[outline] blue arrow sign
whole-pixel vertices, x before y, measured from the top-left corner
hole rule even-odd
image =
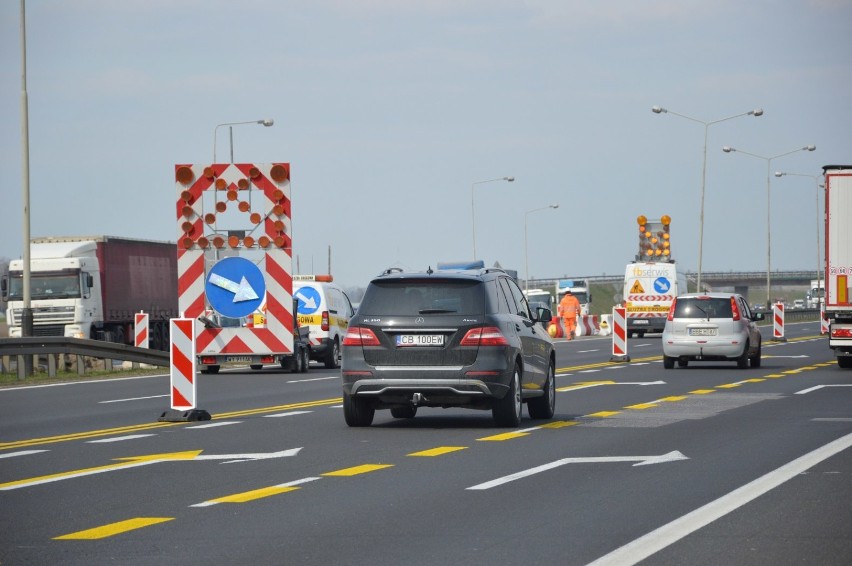
[[[208,302],[221,315],[233,318],[248,316],[259,308],[265,293],[265,282],[263,274],[254,263],[244,258],[236,257],[228,257],[219,261],[211,268],[206,281],[205,290]]]
[[[319,293],[314,287],[305,286],[296,291],[294,295],[298,300],[298,304],[297,313],[303,315],[310,315],[317,311],[321,303],[321,298]]]
[[[654,288],[656,292],[661,294],[665,294],[669,292],[671,288],[671,284],[669,280],[665,277],[658,277],[654,282]]]

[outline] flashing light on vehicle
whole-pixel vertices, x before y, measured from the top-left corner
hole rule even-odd
[[[640,232],[639,243],[639,256],[650,260],[669,258],[671,253],[670,248],[670,231],[671,217],[668,215],[664,215],[658,220],[649,220],[644,214],[637,217]]]

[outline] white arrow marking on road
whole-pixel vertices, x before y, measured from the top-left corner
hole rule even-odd
[[[258,299],[259,297],[244,276],[239,284],[213,272],[209,279],[210,283],[233,293],[234,297],[233,302],[238,302]]]
[[[852,384],[835,384],[831,385],[820,385],[796,392],[795,394],[806,394],[817,390],[822,388],[829,387],[852,387]]]
[[[314,311],[317,307],[316,301],[315,301],[314,297],[306,297],[302,292],[297,292],[295,295],[297,299],[303,302],[307,308]]]
[[[197,450],[122,458],[116,459],[124,462],[90,468],[59,473],[9,482],[0,483],[0,491],[6,491],[69,479],[125,469],[172,461],[211,460],[223,460],[240,461],[287,457],[297,455],[301,447],[277,452],[269,453],[210,455],[201,455],[202,450]]]
[[[655,456],[630,456],[598,457],[588,457],[566,458],[519,472],[467,488],[467,490],[485,490],[552,469],[565,465],[575,463],[598,463],[621,462],[637,462],[632,466],[638,466],[662,463],[689,459],[679,451],[673,451],[666,454]]]

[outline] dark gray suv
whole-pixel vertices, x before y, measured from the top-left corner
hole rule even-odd
[[[522,404],[526,402],[531,419],[550,419],[555,410],[555,355],[550,335],[538,322],[551,319],[551,313],[546,307],[533,312],[516,282],[503,270],[490,268],[470,271],[431,271],[412,273],[390,270],[371,281],[343,340],[342,363],[344,414],[348,426],[370,426],[376,409],[389,409],[394,418],[413,418],[420,406],[449,408],[456,407],[491,410],[497,426],[516,427],[520,424]]]

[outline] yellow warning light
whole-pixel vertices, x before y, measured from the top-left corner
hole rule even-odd
[[[258,239],[258,243],[259,247],[264,248],[268,248],[271,242],[269,237],[265,236],[262,236]]]
[[[197,241],[198,245],[203,249],[207,248],[209,244],[209,242],[207,238],[202,236]]]
[[[286,242],[286,238],[283,236],[277,236],[274,241],[276,246],[279,248],[283,248],[285,246]]]
[[[218,249],[222,249],[220,248],[224,247],[225,241],[223,237],[216,235],[213,239],[213,245]]]
[[[646,253],[647,256],[653,256],[653,250],[649,249],[647,249],[645,253]]]
[[[670,242],[668,241],[663,242],[663,248],[669,248],[670,246]]]
[[[209,166],[204,168],[203,172],[203,176],[208,179],[213,179],[215,175],[215,173],[212,167]]]
[[[242,178],[240,179],[239,179],[237,184],[239,189],[242,190],[248,189],[249,185],[248,179]]]
[[[274,229],[278,232],[284,232],[285,228],[285,225],[283,221],[279,220],[278,220],[274,222]]]
[[[182,244],[185,249],[191,249],[193,245],[193,241],[191,237],[186,237],[182,239]]]
[[[666,240],[670,239],[670,234],[666,232],[667,233],[664,233],[662,237]]]
[[[217,212],[222,213],[226,211],[227,207],[227,203],[224,201],[220,201],[218,202],[217,202],[215,207]]]
[[[250,222],[256,225],[261,223],[262,217],[259,213],[255,212],[250,215]]]
[[[668,249],[664,249],[662,253],[667,256],[670,255],[670,250]]]
[[[250,210],[250,206],[249,202],[245,201],[241,201],[238,206],[239,210],[242,212],[247,212]]]
[[[228,190],[227,193],[227,199],[231,201],[236,201],[238,198],[238,194],[236,190]]]
[[[283,191],[279,189],[275,189],[272,194],[272,200],[276,202],[280,201],[284,196],[284,192]]]
[[[273,181],[277,183],[283,183],[289,179],[289,172],[285,166],[280,164],[277,164],[272,167],[270,171],[270,175]]]
[[[228,237],[228,245],[232,248],[236,248],[239,246],[240,240],[238,236],[232,235]]]
[[[654,253],[657,257],[658,256],[662,255],[662,250],[658,249],[654,251]]]
[[[243,243],[246,248],[250,248],[253,247],[255,242],[253,237],[251,236],[246,236],[243,241]]]
[[[182,215],[187,218],[193,217],[194,213],[194,209],[190,206],[186,205],[182,207]]]
[[[272,212],[274,215],[281,216],[285,214],[285,210],[283,205],[278,204],[273,207]]]
[[[650,238],[652,234],[651,233],[650,231],[646,231],[644,234],[644,235],[646,238]]]
[[[657,244],[659,242],[658,238],[654,237],[650,239],[652,244]]]
[[[204,218],[206,224],[211,224],[215,223],[216,218],[214,214],[210,213],[207,213]]]
[[[191,168],[186,166],[180,166],[176,171],[176,180],[180,183],[184,185],[191,183],[194,179],[194,175]]]
[[[181,192],[181,199],[186,202],[188,202],[192,200],[192,194],[189,190],[185,190]]]
[[[260,174],[260,171],[255,167],[251,167],[249,170],[249,177],[253,179],[257,178]]]
[[[218,190],[224,190],[227,188],[227,184],[226,180],[222,178],[218,178],[215,182],[215,188]]]
[[[661,222],[664,226],[668,226],[670,224],[671,220],[670,216],[668,215],[663,215],[661,218]]]
[[[647,220],[646,216],[642,215],[639,215],[637,218],[637,222],[640,226],[644,226],[647,222]]]
[[[181,227],[182,227],[183,232],[188,234],[192,232],[193,230],[193,223],[188,221],[184,221],[186,222],[183,222]]]

